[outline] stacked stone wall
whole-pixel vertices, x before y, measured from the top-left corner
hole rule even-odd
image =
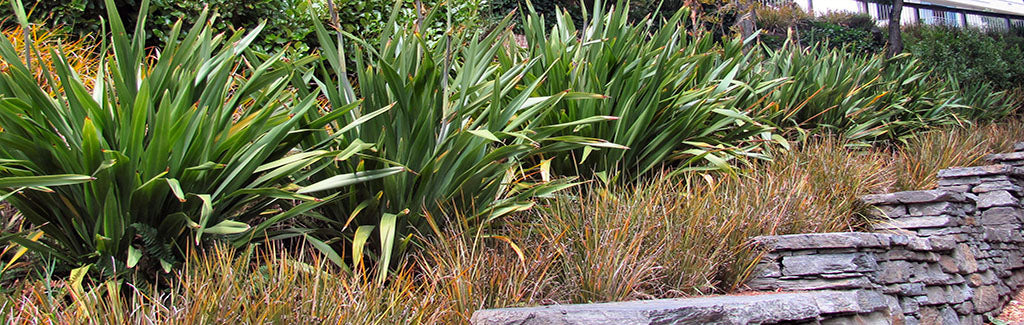
[[[996,165],[945,169],[940,172],[938,190],[912,191],[864,196],[861,200],[871,208],[873,232],[805,234],[764,237],[754,239],[767,250],[748,285],[754,290],[869,290],[882,293],[892,313],[890,322],[901,324],[984,324],[988,317],[997,314],[1024,282],[1024,210],[1020,207],[1024,194],[1024,167],[1024,152],[988,156]]]
[[[710,322],[724,324],[818,323],[961,324],[985,324],[989,317],[997,315],[1024,282],[1024,144],[1017,144],[1013,153],[997,154],[986,157],[993,165],[940,170],[938,189],[869,195],[862,198],[872,218],[869,232],[823,233],[757,237],[753,241],[765,251],[747,284],[751,289],[770,293],[755,299],[729,296],[709,298],[673,299],[638,302],[503,309],[478,311],[473,318],[475,324],[650,324],[658,323],[697,324]],[[798,296],[779,292],[802,292]]]

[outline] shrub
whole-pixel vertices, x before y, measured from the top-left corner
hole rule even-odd
[[[846,12],[830,12],[818,17],[813,17],[809,15],[793,2],[787,2],[773,7],[759,6],[757,13],[757,26],[764,30],[765,34],[761,36],[762,42],[772,48],[781,48],[789,37],[796,39],[804,46],[827,46],[837,48],[845,48],[855,52],[869,54],[880,53],[884,50],[886,41],[882,32],[875,24],[873,18],[865,14],[857,14]],[[791,28],[795,36],[789,35]]]
[[[174,272],[177,281],[171,287],[159,288],[140,284],[128,285],[116,279],[78,282],[56,279],[20,283],[10,287],[18,294],[0,293],[0,320],[9,323],[32,322],[110,324],[143,323],[195,324],[210,323],[310,323],[333,322],[377,324],[418,323],[439,324],[467,323],[469,318],[460,318],[451,308],[451,302],[433,286],[422,283],[413,273],[404,272],[393,277],[386,286],[330,268],[330,262],[323,257],[294,252],[279,245],[241,250],[218,244],[202,253],[189,254],[184,267]]]
[[[777,161],[759,163],[738,177],[717,173],[687,173],[673,177],[658,173],[636,184],[609,187],[595,182],[527,213],[508,219],[485,236],[472,232],[453,231],[427,243],[429,249],[422,252],[418,263],[430,283],[439,284],[460,306],[496,308],[538,304],[595,302],[676,297],[727,292],[740,288],[759,252],[753,249],[750,239],[755,236],[811,232],[851,231],[860,230],[864,222],[857,215],[857,196],[885,190],[891,183],[886,165],[888,156],[865,150],[850,150],[844,142],[826,138],[816,138],[788,152],[776,152]]]
[[[878,30],[874,18],[867,14],[863,13],[855,13],[847,11],[830,11],[817,18],[819,19],[817,20],[856,29],[866,31],[874,31]]]
[[[932,189],[936,187],[938,170],[947,168],[990,164],[983,157],[992,153],[1013,151],[1013,145],[1024,138],[1024,123],[1017,119],[1009,121],[970,126],[965,128],[957,127],[921,133],[908,141],[907,145],[893,149],[894,157],[887,168],[892,170],[895,182],[895,190],[909,190]]]
[[[322,0],[224,0],[204,1],[154,0],[151,5],[153,9],[150,14],[149,23],[155,27],[150,30],[148,44],[159,44],[169,36],[165,34],[180,18],[187,25],[207,23],[196,18],[206,9],[212,14],[214,31],[227,32],[236,29],[251,29],[264,21],[267,28],[253,44],[254,49],[265,52],[276,52],[282,50],[288,44],[303,53],[316,46],[312,31],[312,21],[324,18],[319,7],[326,6]]]
[[[156,57],[146,58],[144,46],[144,14],[135,27],[134,37],[128,37],[116,10],[110,7],[113,54],[101,62],[92,90],[59,53],[53,60],[56,73],[48,73],[44,87],[37,86],[31,69],[23,63],[10,41],[0,39],[0,54],[10,66],[0,77],[0,169],[0,199],[7,199],[29,222],[47,234],[43,243],[34,243],[18,234],[5,234],[2,240],[15,242],[71,266],[96,265],[107,274],[140,265],[168,269],[181,260],[181,250],[213,235],[238,235],[244,239],[264,235],[258,230],[322,204],[320,199],[296,194],[294,171],[338,154],[327,151],[288,155],[297,143],[324,126],[316,117],[315,93],[299,97],[287,89],[288,81],[302,72],[295,68],[309,59],[285,62],[280,55],[267,58],[243,54],[260,30],[216,37],[209,25],[194,25],[179,42],[168,42]],[[169,34],[176,39],[181,28],[180,20]],[[290,207],[292,200],[303,203],[284,212],[273,209]]]
[[[216,32],[229,32],[240,29],[252,29],[262,21],[266,22],[266,28],[252,45],[254,49],[265,52],[278,52],[290,44],[292,49],[304,52],[319,47],[313,32],[313,20],[322,21],[329,18],[327,14],[328,0],[218,0],[210,1],[188,0],[152,0],[149,9],[148,18],[151,28],[146,31],[146,42],[149,47],[164,43],[167,33],[178,19],[185,20],[185,26],[207,22],[195,20],[203,10],[209,10],[214,20],[213,27]],[[73,35],[95,35],[101,31],[100,18],[106,14],[103,0],[37,0],[27,4],[34,9],[33,19],[61,28]],[[405,5],[395,7],[396,1],[388,0],[335,0],[340,23],[345,32],[371,39],[383,30],[393,8],[399,8],[399,22],[403,24],[413,21],[417,15],[411,5],[414,0],[398,0]],[[462,0],[445,7],[453,9],[453,26],[472,26],[476,24],[482,0]],[[129,26],[135,25],[140,2],[132,0],[115,0],[115,8],[124,14],[121,18]],[[446,29],[443,21],[438,21],[421,31],[435,39]],[[438,0],[423,1],[425,8],[432,8],[441,4]],[[7,0],[0,0],[0,8],[9,11]]]
[[[794,2],[785,2],[772,6],[758,5],[756,8],[756,26],[768,33],[785,35],[788,29],[800,26],[813,18]]]
[[[1024,61],[1024,50],[1019,37],[999,34],[986,34],[977,30],[938,26],[913,26],[905,29],[906,49],[925,64],[934,69],[939,77],[948,76],[966,84],[990,83],[998,90],[1008,90],[1024,86],[1024,65],[1018,64]]]
[[[806,45],[813,46],[820,44],[836,47],[843,47],[851,51],[870,54],[875,53],[880,53],[884,50],[885,42],[880,31],[876,28],[868,29],[864,29],[846,26],[826,21],[811,21],[805,27],[800,35],[801,43]]]
[[[186,1],[154,0],[150,2],[148,17],[149,25],[153,27],[145,31],[147,46],[162,45],[166,34],[179,19],[184,20],[186,26],[207,23],[196,19],[203,10],[209,10],[211,17],[215,17],[214,29],[218,32],[230,32],[234,29],[252,29],[265,20],[268,27],[265,33],[253,44],[253,48],[268,52],[283,49],[285,44],[290,42],[294,48],[304,51],[310,48],[309,41],[312,37],[311,20],[320,18],[312,14],[317,11],[309,9],[307,0],[266,0],[246,1],[242,0]],[[67,33],[78,36],[97,35],[102,31],[101,17],[106,17],[106,6],[104,0],[75,0],[71,1],[55,0],[29,0],[24,3],[33,9],[33,20],[61,28]],[[135,26],[142,1],[128,0],[115,0],[114,5],[118,12],[124,13],[121,18],[127,26]],[[314,0],[314,8],[320,5],[320,0]]]

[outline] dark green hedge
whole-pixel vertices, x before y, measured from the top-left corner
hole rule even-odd
[[[178,19],[184,20],[183,26],[190,26],[202,10],[208,7],[211,13],[217,16],[213,26],[219,31],[243,28],[250,29],[265,20],[267,25],[253,48],[263,51],[274,51],[282,49],[288,44],[301,52],[317,46],[313,30],[313,20],[328,21],[327,0],[150,0],[147,44],[158,45],[164,35]],[[103,0],[23,0],[26,6],[33,9],[30,19],[36,22],[44,22],[52,26],[60,26],[71,35],[88,35],[100,32],[100,18],[107,16]],[[395,4],[394,0],[334,0],[339,12],[340,22],[344,30],[357,36],[372,37],[382,30]],[[458,25],[473,25],[478,16],[481,0],[458,0],[453,7],[456,11],[453,18]],[[115,0],[122,19],[128,27],[134,25],[141,5],[141,0]],[[416,15],[412,0],[402,0],[400,22],[408,24]],[[440,34],[444,29],[444,19],[440,19],[426,29],[426,33]],[[9,0],[0,0],[0,16],[12,17]],[[430,8],[442,2],[441,0],[423,0],[425,7]],[[8,20],[4,24],[11,24],[14,20]]]
[[[937,26],[912,26],[904,29],[904,35],[906,50],[922,60],[942,75],[952,76],[962,83],[976,83],[989,82],[998,89],[1011,89],[1024,87],[1024,38],[1012,34],[988,33],[972,29],[965,29]]]

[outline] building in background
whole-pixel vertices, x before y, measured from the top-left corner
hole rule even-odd
[[[912,0],[905,0],[901,17],[903,24],[916,24],[943,25],[961,27],[966,26],[990,30],[1004,30],[1010,28],[1024,28],[1024,0],[932,0],[928,1]],[[804,9],[818,15],[833,11],[844,11],[870,14],[881,25],[887,24],[889,17],[889,10],[890,6],[883,1],[871,0],[795,0],[796,3]]]

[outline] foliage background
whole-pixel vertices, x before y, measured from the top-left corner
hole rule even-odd
[[[939,74],[951,77],[963,83],[971,83],[988,82],[1000,90],[1012,89],[1024,86],[1024,48],[1024,37],[1000,33],[988,33],[973,29],[963,29],[939,26],[913,26],[904,29],[907,51],[912,53],[927,64],[934,67]]]
[[[327,0],[151,0],[147,23],[147,46],[159,45],[177,19],[183,19],[183,26],[191,26],[204,8],[209,8],[211,16],[217,17],[212,26],[216,31],[225,32],[237,29],[250,30],[262,21],[266,21],[266,27],[252,47],[256,50],[266,52],[279,51],[291,43],[291,47],[303,53],[319,46],[314,34],[313,20],[326,23],[329,19]],[[30,20],[62,29],[65,33],[78,37],[98,34],[101,30],[101,17],[105,16],[104,0],[26,0],[24,4],[31,9]],[[340,27],[347,32],[361,38],[373,38],[383,29],[396,2],[389,0],[334,0],[338,10]],[[485,0],[456,1],[450,6],[453,11],[453,26],[473,27],[480,22],[479,11]],[[141,1],[135,0],[114,0],[125,26],[135,26]],[[403,0],[397,20],[400,24],[409,23],[417,17],[413,0]],[[435,37],[445,30],[446,21],[442,19],[434,22],[426,31]],[[0,17],[13,17],[8,0],[0,0]],[[425,10],[436,7],[442,0],[427,0],[422,2]],[[9,27],[16,23],[12,20],[3,21],[0,26]]]

